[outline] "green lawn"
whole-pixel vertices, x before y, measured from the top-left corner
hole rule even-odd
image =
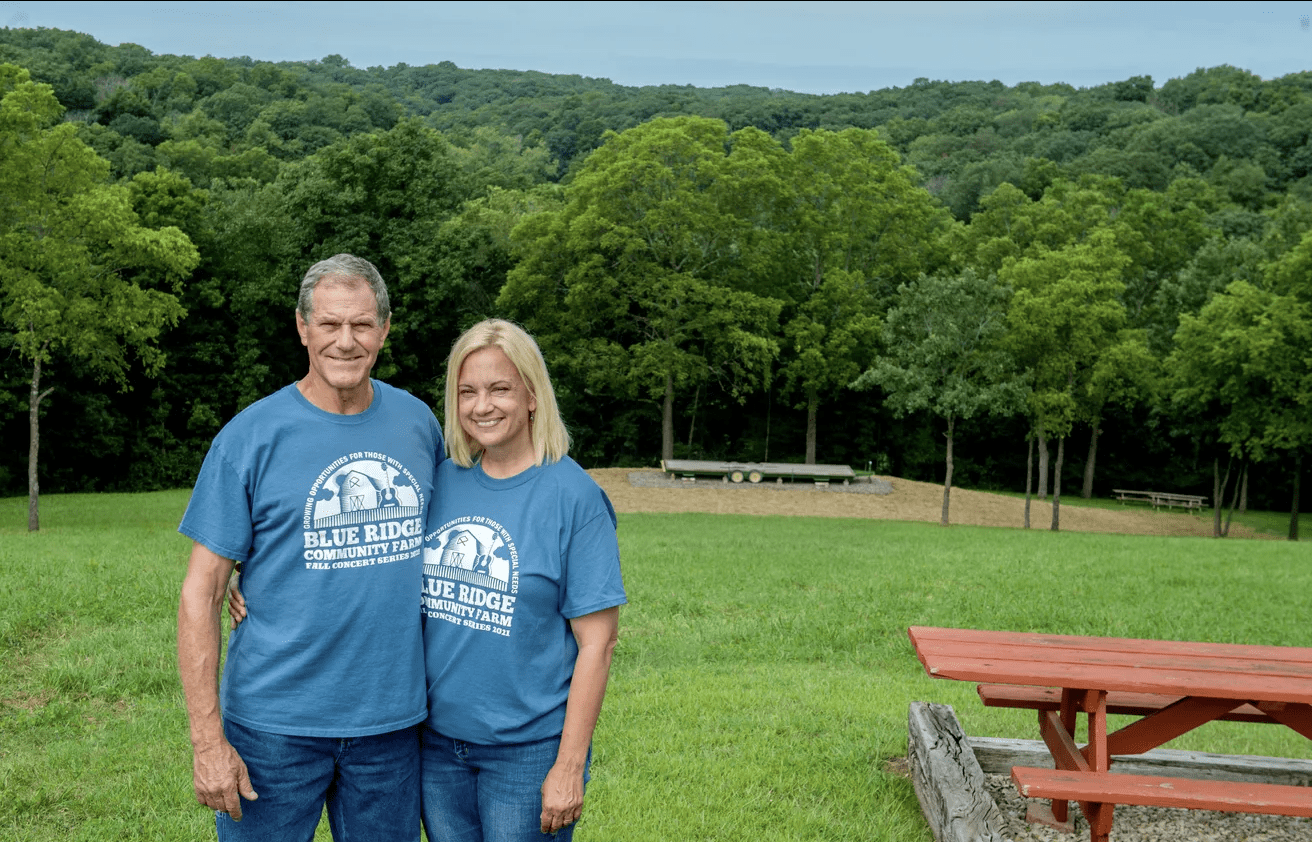
[[[907,707],[913,699],[951,703],[971,735],[1034,737],[1032,713],[982,708],[969,685],[925,678],[906,638],[906,626],[919,624],[1312,646],[1306,621],[1312,585],[1312,549],[1305,543],[1098,535],[865,520],[630,514],[619,519],[623,562],[631,604],[624,609],[613,678],[598,732],[581,840],[875,840],[931,842],[909,781],[883,770],[886,762],[905,753]],[[176,600],[189,543],[174,531],[187,494],[47,496],[42,502],[42,532],[24,532],[26,500],[0,500],[0,841],[212,839],[212,817],[192,800],[185,716],[172,653]],[[1171,746],[1231,753],[1311,757],[1306,741],[1283,729],[1215,722]]]

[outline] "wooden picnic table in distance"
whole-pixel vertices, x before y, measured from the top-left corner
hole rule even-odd
[[[1023,796],[1052,799],[1044,810],[1030,809],[1029,819],[1072,832],[1068,801],[1077,801],[1090,826],[1090,842],[1108,842],[1115,804],[1135,804],[1312,817],[1312,787],[1215,781],[1111,773],[1112,755],[1138,755],[1211,721],[1222,719],[1285,725],[1312,740],[1312,648],[1161,641],[912,626],[908,633],[920,661],[930,677],[981,683],[978,691],[986,704],[1037,709],[1040,734],[1054,759],[1055,770],[1016,766],[1011,774]],[[1109,712],[1143,717],[1109,735],[1106,719]],[[1087,714],[1088,744],[1077,747],[1074,737],[1078,713]]]
[[[1113,493],[1119,501],[1124,502],[1130,501],[1147,502],[1155,509],[1164,506],[1171,508],[1178,506],[1188,509],[1201,509],[1207,500],[1205,496],[1181,494],[1166,492],[1146,491],[1122,489],[1112,489]]]

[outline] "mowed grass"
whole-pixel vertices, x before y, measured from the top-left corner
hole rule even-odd
[[[1311,646],[1312,549],[1303,543],[1098,535],[859,520],[698,515],[628,514],[620,517],[620,540],[630,605],[624,609],[612,680],[595,743],[592,783],[577,839],[586,840],[877,840],[931,842],[910,783],[888,765],[905,754],[907,705],[916,700],[951,703],[969,734],[1034,738],[1033,714],[982,708],[969,684],[927,679],[908,644],[906,627],[918,624]],[[187,493],[49,496],[42,501],[43,531],[25,533],[25,500],[0,500],[0,840],[212,839],[212,817],[192,800],[185,712],[173,662],[176,598],[189,545],[175,530]],[[1170,745],[1226,753],[1309,757],[1309,743],[1286,729],[1216,722]]]

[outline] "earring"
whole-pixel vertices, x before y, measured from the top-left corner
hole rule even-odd
[[[533,423],[535,418],[535,414],[534,412],[530,412],[529,417],[530,423]]]

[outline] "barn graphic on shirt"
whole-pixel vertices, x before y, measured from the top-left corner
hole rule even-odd
[[[341,460],[321,475],[310,498],[310,521],[315,529],[385,520],[419,517],[421,512],[421,493],[414,480],[391,462],[378,459],[361,459],[353,461]]]
[[[463,519],[447,525],[441,531],[436,541],[429,541],[424,552],[424,574],[503,591],[509,590],[511,565],[508,555],[514,556],[513,546],[503,530],[495,530],[486,525]]]
[[[359,511],[378,508],[382,496],[370,478],[354,469],[341,478],[339,483],[340,507],[342,511]]]

